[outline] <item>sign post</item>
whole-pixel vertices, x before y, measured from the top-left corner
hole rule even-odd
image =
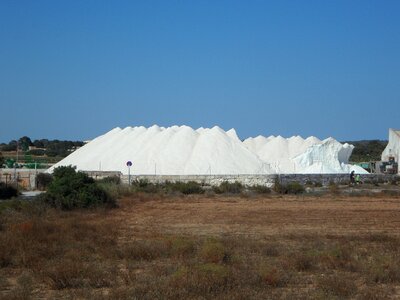
[[[131,161],[127,161],[126,165],[128,166],[128,184],[130,185],[131,184],[130,173],[130,167],[132,166],[132,162]]]

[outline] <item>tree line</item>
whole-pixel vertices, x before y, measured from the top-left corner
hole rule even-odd
[[[349,160],[351,162],[359,162],[380,161],[381,159],[381,155],[386,146],[387,146],[388,142],[387,140],[362,140],[360,141],[348,141],[346,142],[355,146],[355,147]]]
[[[84,145],[84,142],[80,141],[65,141],[59,140],[37,139],[33,141],[27,136],[24,136],[17,140],[12,140],[8,143],[0,143],[0,152],[8,152],[17,151],[21,151],[28,155],[43,156],[45,155],[49,157],[64,157],[70,154],[75,149]]]

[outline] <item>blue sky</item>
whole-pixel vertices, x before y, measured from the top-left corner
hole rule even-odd
[[[387,139],[388,127],[400,128],[400,1],[233,1],[30,1],[0,0],[0,98],[1,110],[0,143],[26,135],[34,139],[40,138],[81,140],[93,138],[116,127],[158,124],[162,126],[181,125],[211,127],[217,125],[227,130],[234,127],[241,138],[258,135],[307,136],[313,135],[323,139],[331,135],[338,140]]]

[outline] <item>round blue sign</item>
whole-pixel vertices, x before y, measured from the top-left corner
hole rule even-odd
[[[132,162],[130,161],[129,161],[125,164],[129,167],[132,166]]]

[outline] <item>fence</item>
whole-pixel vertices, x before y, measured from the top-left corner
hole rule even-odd
[[[245,175],[130,175],[131,181],[138,180],[146,180],[153,183],[162,183],[167,181],[176,182],[178,181],[183,182],[193,181],[204,184],[216,186],[225,181],[232,182],[237,181],[249,186],[260,185],[272,187],[276,181],[284,184],[290,182],[298,182],[303,185],[311,183],[318,183],[325,186],[331,183],[341,184],[345,184],[349,183],[349,174],[273,174],[261,175],[263,174]],[[9,184],[17,184],[25,189],[32,190],[36,188],[36,178],[37,174],[47,171],[43,169],[34,170],[30,169],[0,169],[0,181]],[[128,175],[122,175],[121,172],[105,171],[88,171],[84,173],[97,180],[110,176],[116,176],[120,177],[123,183],[128,184]],[[377,182],[389,182],[395,179],[399,179],[399,175],[379,174],[364,174],[360,176],[362,181]]]

